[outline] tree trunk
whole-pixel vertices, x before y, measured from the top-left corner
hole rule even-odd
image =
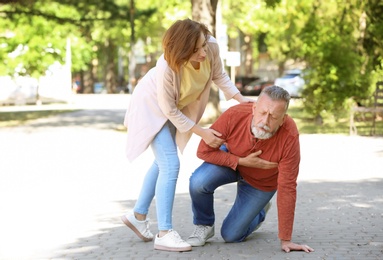
[[[83,85],[83,92],[81,93],[87,94],[94,93],[94,82],[95,84],[94,78],[94,74],[95,68],[92,64],[87,72],[86,70],[84,73],[81,73]]]
[[[117,49],[113,42],[110,39],[106,48],[107,62],[106,66],[105,85],[108,94],[115,93],[116,93],[117,78],[116,73],[116,63],[115,65],[117,54],[116,49]]]
[[[192,0],[192,19],[196,21],[200,22],[208,26],[209,30],[215,35],[216,16],[216,12],[218,1],[219,0]]]
[[[196,21],[200,22],[206,25],[215,37],[216,31],[216,12],[217,8],[218,0],[192,0],[192,19]],[[213,84],[210,94],[209,98],[209,102],[206,109],[203,117],[200,123],[211,123],[215,121],[220,114],[219,100],[220,101],[218,88]]]
[[[134,0],[130,0],[130,26],[131,32],[130,39],[130,43],[129,64],[129,92],[132,93],[137,82],[136,80],[135,73],[136,66],[135,53],[135,22],[134,24],[135,16],[135,4]]]

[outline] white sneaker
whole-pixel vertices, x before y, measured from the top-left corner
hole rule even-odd
[[[206,241],[212,237],[214,236],[215,230],[214,226],[196,225],[194,231],[189,237],[186,242],[193,246],[198,247],[196,246],[201,246],[205,245]]]
[[[174,251],[178,252],[187,251],[191,251],[192,249],[191,245],[187,243],[183,240],[182,239],[177,232],[173,230],[169,230],[169,232],[165,235],[162,237],[158,237],[160,236],[156,235],[154,245],[154,249],[168,251]]]
[[[133,214],[121,216],[121,219],[124,223],[126,225],[135,232],[137,236],[143,240],[143,241],[148,242],[153,240],[153,235],[150,231],[149,228],[150,226],[149,219],[143,220],[145,221],[140,221],[135,218],[134,213]]]

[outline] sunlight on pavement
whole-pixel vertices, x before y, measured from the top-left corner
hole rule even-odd
[[[95,237],[102,241],[105,230],[109,230],[123,225],[119,219],[120,215],[131,210],[134,201],[138,196],[145,173],[153,161],[153,156],[150,148],[132,163],[128,162],[125,156],[126,133],[109,129],[113,124],[104,123],[99,111],[90,109],[85,112],[72,114],[73,118],[63,115],[42,120],[35,124],[18,127],[0,129],[0,172],[1,176],[0,189],[0,259],[34,259],[59,258],[67,254],[75,255],[94,250],[98,246],[86,244],[87,238]],[[335,181],[340,183],[349,181],[354,182],[365,180],[383,179],[383,139],[332,135],[302,135],[300,139],[302,156],[299,181],[315,183]],[[190,174],[202,163],[195,154],[200,138],[194,135],[185,150],[184,154],[180,155],[181,165],[176,192],[187,197]],[[122,122],[125,110],[120,108],[104,115],[107,119],[112,115],[117,122]],[[368,208],[374,202],[358,201],[356,197],[352,206],[363,209]],[[122,96],[117,106],[124,106],[126,100]],[[333,199],[352,199],[344,196]],[[85,124],[79,124],[79,120],[86,120]],[[127,207],[122,202],[131,201]],[[332,208],[318,208],[325,211]]]

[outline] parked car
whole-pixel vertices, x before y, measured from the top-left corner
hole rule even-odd
[[[258,79],[251,82],[244,86],[241,92],[242,95],[251,96],[258,96],[265,87],[274,85],[274,82],[272,81]]]
[[[236,76],[235,79],[235,84],[238,89],[238,90],[242,91],[244,87],[245,86],[251,82],[260,78],[257,76],[245,77],[247,76]]]
[[[293,70],[290,70],[286,71],[284,75],[281,77],[276,79],[274,84],[285,89],[286,90],[290,93],[291,97],[300,97],[304,86],[305,82],[302,76],[302,71],[297,69]]]

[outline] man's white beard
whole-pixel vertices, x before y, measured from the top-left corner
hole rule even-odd
[[[272,137],[278,129],[279,127],[273,132],[267,132],[265,131],[270,131],[270,128],[267,126],[260,123],[260,124],[257,125],[257,127],[253,126],[252,127],[251,129],[254,136],[259,139],[268,139]]]

